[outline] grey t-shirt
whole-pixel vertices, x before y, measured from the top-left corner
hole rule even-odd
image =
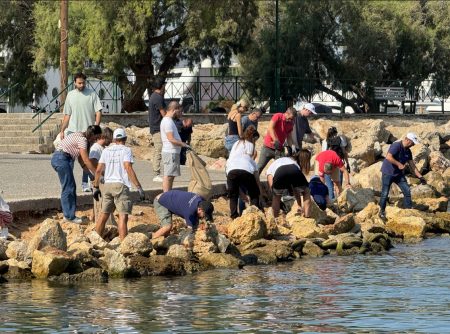
[[[72,90],[68,94],[64,106],[64,115],[70,115],[69,123],[67,128],[67,132],[85,132],[89,126],[95,124],[95,116],[96,112],[101,111],[102,107],[98,96],[93,89],[84,88],[82,92],[77,89]]]

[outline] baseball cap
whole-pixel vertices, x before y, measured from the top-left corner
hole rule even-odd
[[[419,141],[416,134],[411,132],[409,133],[407,133],[406,138],[407,138],[413,142],[415,144],[419,144]]]
[[[208,201],[203,201],[199,203],[198,207],[202,209],[203,209],[205,216],[205,220],[212,222],[213,220],[213,215],[214,207],[212,203]]]
[[[303,105],[303,108],[308,110],[312,113],[315,114],[318,114],[315,111],[315,106],[311,103],[307,103]]]
[[[122,128],[118,128],[114,130],[113,135],[113,139],[117,139],[126,138],[127,136],[125,131],[126,130]]]

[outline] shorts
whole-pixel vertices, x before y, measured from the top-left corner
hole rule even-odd
[[[339,168],[335,167],[332,170],[331,174],[329,174],[331,178],[334,182],[339,183],[340,177]],[[315,175],[319,175],[319,163],[317,162],[315,162],[314,169],[314,173]]]
[[[116,208],[119,214],[131,214],[132,208],[132,201],[131,203],[129,188],[125,185],[121,183],[106,183],[103,185],[102,202],[102,209],[101,209],[103,213],[113,213]]]
[[[172,225],[172,214],[168,209],[161,205],[157,199],[155,197],[153,204],[154,210],[158,217],[159,218],[161,227],[169,226]]]
[[[289,165],[282,166],[277,169],[273,178],[272,192],[276,195],[282,195],[285,190],[289,190],[291,189],[295,192],[301,194],[310,186],[304,175],[301,171],[296,165],[291,164]]]
[[[164,176],[179,176],[181,175],[180,170],[180,154],[178,153],[172,153],[162,152],[163,175]]]

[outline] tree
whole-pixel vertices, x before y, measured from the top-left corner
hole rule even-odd
[[[444,80],[449,78],[448,71],[450,60],[448,56],[450,33],[447,25],[433,22],[447,22],[450,3],[443,1],[391,1],[329,0],[316,1],[310,0],[282,2],[281,11],[281,59],[282,92],[289,96],[301,95],[305,100],[320,91],[333,95],[345,105],[351,105],[357,112],[361,111],[355,100],[348,97],[344,92],[350,92],[355,95],[369,107],[373,107],[370,88],[376,85],[399,85],[415,87],[433,74]],[[273,88],[273,66],[269,65],[275,63],[275,28],[270,19],[273,15],[273,8],[266,4],[260,8],[263,23],[254,31],[255,41],[240,58],[244,74],[249,77],[247,85],[252,94],[270,95]]]
[[[232,55],[241,51],[250,40],[255,18],[256,5],[254,0],[120,0],[109,1],[93,0],[91,1],[72,1],[69,5],[69,67],[71,71],[82,70],[87,59],[103,65],[109,75],[117,77],[124,96],[123,107],[128,112],[146,109],[142,97],[146,89],[150,89],[152,81],[156,75],[167,77],[171,69],[181,61],[186,61],[190,67],[204,58],[209,57],[220,64],[224,68],[228,67]],[[37,3],[34,14],[37,24],[35,35],[37,46],[34,51],[35,57],[35,69],[42,71],[48,66],[57,64],[59,60],[59,43],[57,29],[58,3],[45,1]],[[131,71],[135,77],[130,79]]]
[[[0,86],[6,87],[17,84],[14,89],[13,94],[14,99],[9,103],[16,104],[29,104],[33,99],[33,92],[37,97],[43,94],[47,88],[47,84],[43,76],[37,74],[32,68],[33,60],[32,50],[34,43],[33,34],[32,34],[35,24],[33,17],[33,11],[34,1],[20,0],[2,1],[2,14],[0,17],[0,52],[3,51],[6,55],[3,69],[0,67]]]

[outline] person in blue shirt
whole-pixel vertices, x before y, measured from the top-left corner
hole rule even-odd
[[[152,239],[162,236],[167,236],[170,232],[172,228],[172,214],[175,214],[185,219],[187,227],[193,231],[198,227],[199,219],[204,219],[212,222],[214,208],[211,202],[207,201],[202,197],[197,194],[179,190],[170,190],[161,194],[157,195],[153,203],[155,212],[159,218],[161,227],[161,228],[152,234]]]
[[[309,187],[311,195],[316,203],[319,207],[322,210],[326,210],[328,202],[329,203],[330,203],[329,192],[327,185],[326,185],[321,181],[319,176],[315,175],[311,178],[311,179],[309,183]]]
[[[380,211],[379,215],[381,219],[386,220],[385,210],[391,185],[395,183],[398,185],[404,196],[404,208],[408,209],[412,208],[412,202],[410,188],[405,177],[405,169],[407,164],[409,165],[410,169],[420,180],[421,184],[426,184],[426,181],[414,164],[411,149],[409,148],[420,142],[415,134],[410,132],[401,140],[393,143],[390,147],[381,168],[382,176],[382,188],[380,202]]]

